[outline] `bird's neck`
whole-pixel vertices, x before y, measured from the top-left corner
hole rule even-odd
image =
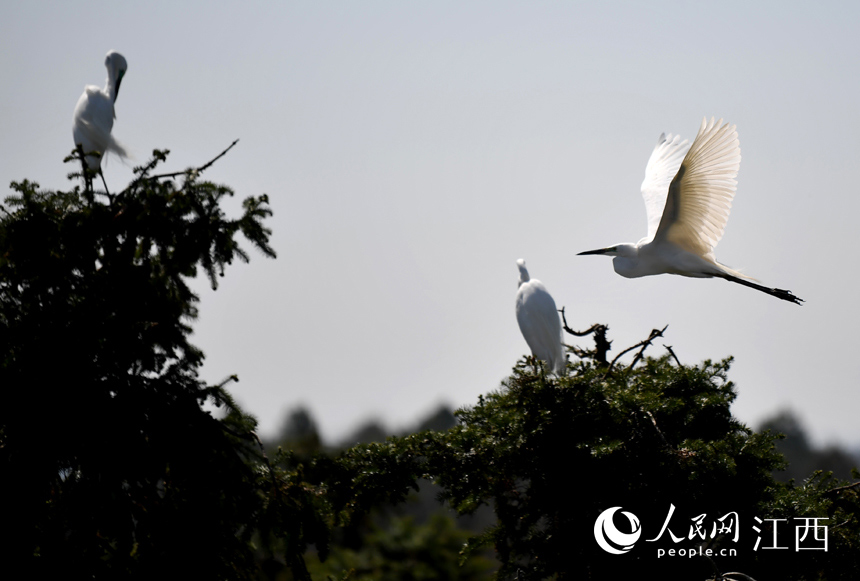
[[[629,278],[635,278],[649,274],[643,271],[639,258],[639,249],[638,245],[632,244],[619,244],[616,248],[616,252],[613,261],[614,270],[620,275]]]
[[[117,74],[111,70],[108,74],[105,84],[104,92],[109,96],[111,102],[115,102],[117,95],[116,91],[117,81]]]

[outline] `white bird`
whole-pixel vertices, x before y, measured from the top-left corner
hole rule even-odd
[[[713,119],[704,119],[692,146],[678,136],[662,134],[648,162],[641,188],[646,207],[648,226],[647,235],[636,244],[628,243],[579,253],[580,255],[599,254],[614,256],[613,267],[618,274],[630,278],[667,273],[700,278],[718,277],[756,289],[786,301],[801,304],[802,300],[786,290],[761,286],[751,281],[756,280],[715,261],[714,248],[723,235],[737,184],[736,179],[741,157],[736,127]]]
[[[101,159],[109,151],[123,157],[127,157],[126,150],[110,135],[116,114],[114,106],[122,80],[127,70],[126,58],[112,50],[107,53],[105,60],[108,75],[104,89],[91,85],[87,85],[77,103],[73,117],[73,136],[75,145],[81,148],[89,169],[100,172]]]
[[[530,278],[523,259],[518,259],[517,264],[520,272],[519,287],[516,296],[516,316],[521,331],[534,356],[547,362],[550,370],[560,376],[564,371],[566,363],[562,347],[561,322],[553,298],[539,280]]]

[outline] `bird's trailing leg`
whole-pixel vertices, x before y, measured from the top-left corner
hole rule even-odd
[[[766,293],[770,295],[793,303],[799,305],[801,305],[804,301],[787,290],[767,287],[753,283],[753,282],[736,277],[726,273],[722,273],[713,275],[723,279],[743,285]]]

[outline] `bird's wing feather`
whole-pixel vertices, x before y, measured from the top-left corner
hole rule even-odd
[[[713,117],[710,122],[704,119],[699,131],[669,187],[664,211],[654,238],[671,242],[688,251],[713,260],[713,250],[723,235],[736,188],[736,178],[741,158],[739,144],[735,125],[723,124],[721,119],[715,123]]]
[[[668,190],[672,179],[676,174],[690,146],[689,140],[683,140],[678,136],[661,134],[657,144],[652,153],[646,166],[645,177],[641,186],[641,190],[645,204],[648,224],[647,241],[652,240],[658,228],[665,207]]]

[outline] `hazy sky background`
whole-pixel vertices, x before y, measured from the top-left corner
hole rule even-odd
[[[120,189],[156,147],[172,150],[165,172],[203,164],[239,137],[238,145],[203,176],[236,189],[233,214],[245,196],[267,193],[271,199],[274,261],[251,249],[252,263],[232,266],[215,293],[204,278],[194,283],[203,301],[192,341],[207,353],[203,377],[214,382],[236,372],[241,380],[231,390],[270,436],[293,407],[307,405],[328,440],[338,439],[373,416],[396,428],[407,426],[442,402],[462,407],[495,388],[528,349],[515,322],[516,258],[524,258],[532,276],[543,281],[575,329],[606,322],[614,354],[668,323],[667,337],[648,353],[661,356],[667,343],[687,365],[734,355],[731,377],[739,393],[733,413],[753,426],[782,407],[798,411],[816,441],[860,445],[860,342],[857,262],[858,168],[860,145],[860,5],[856,2],[433,2],[3,2],[0,9],[0,183],[29,178],[48,188],[69,188],[72,112],[85,84],[105,84],[104,56],[110,48],[123,53],[129,66],[116,106],[115,137],[136,155],[128,165],[110,158],[105,171],[109,186]],[[614,273],[610,259],[575,253],[644,237],[647,222],[639,189],[648,157],[662,131],[694,137],[704,115],[737,124],[742,154],[735,204],[716,257],[769,285],[789,289],[807,301],[802,308],[738,285],[666,275],[629,280]]]

